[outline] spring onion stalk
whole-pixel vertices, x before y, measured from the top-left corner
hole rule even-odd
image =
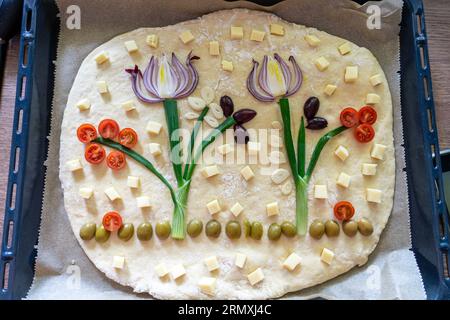
[[[166,120],[168,131],[169,142],[171,154],[170,159],[172,163],[174,173],[177,181],[178,187],[182,186],[184,182],[182,176],[182,168],[181,157],[180,153],[174,154],[174,150],[178,150],[180,142],[179,129],[179,120],[177,104],[177,100],[171,99],[165,99],[163,103],[165,112]]]

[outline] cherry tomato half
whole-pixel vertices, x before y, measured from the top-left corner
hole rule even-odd
[[[138,137],[136,131],[131,128],[125,128],[120,131],[118,141],[119,139],[119,143],[126,147],[131,148],[132,148],[136,145],[138,141]]]
[[[97,138],[97,131],[95,127],[91,124],[89,124],[85,123],[85,124],[80,125],[77,130],[77,136],[79,140],[83,143],[87,143]]]
[[[102,162],[105,158],[106,154],[105,149],[100,145],[96,143],[91,143],[86,147],[85,152],[85,158],[89,163],[94,164],[98,164]]]
[[[353,108],[350,107],[343,109],[340,115],[340,120],[343,126],[347,127],[348,128],[358,125],[359,121],[359,116],[358,111]]]
[[[371,125],[369,124],[362,124],[355,128],[354,133],[355,137],[358,141],[362,143],[366,143],[372,141],[375,135],[375,131]]]
[[[109,211],[111,212],[108,212],[103,216],[102,223],[105,229],[111,232],[119,230],[123,223],[122,218],[118,212],[114,211]]]
[[[98,127],[99,134],[104,138],[115,139],[119,133],[119,127],[118,123],[114,120],[110,119],[105,119],[100,122],[100,123]]]
[[[126,163],[126,159],[125,154],[119,151],[112,151],[108,154],[106,162],[108,167],[114,170],[119,170],[125,167]]]
[[[372,125],[376,122],[377,118],[377,113],[374,108],[373,108],[369,106],[363,106],[359,111],[359,119],[360,123],[366,123]]]
[[[353,206],[350,202],[346,201],[339,201],[334,207],[334,215],[337,219],[341,221],[345,221],[350,220],[353,216],[355,212],[355,210]]]

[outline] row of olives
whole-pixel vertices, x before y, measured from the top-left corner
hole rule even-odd
[[[319,220],[314,220],[311,224],[309,230],[310,236],[316,239],[320,239],[325,233],[329,237],[337,237],[340,233],[340,225],[334,220],[329,220],[325,221],[325,223]],[[364,236],[370,236],[373,232],[373,227],[371,222],[366,218],[362,218],[358,221],[352,220],[344,221],[342,224],[342,229],[345,234],[350,237],[354,237],[358,231]]]

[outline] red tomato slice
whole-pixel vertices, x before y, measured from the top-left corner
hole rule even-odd
[[[359,111],[359,119],[360,123],[366,123],[372,125],[376,122],[377,118],[377,113],[374,108],[373,108],[369,106],[363,106]]]
[[[353,206],[350,202],[346,201],[339,201],[334,207],[334,215],[337,219],[341,221],[345,221],[350,220],[353,216],[355,212],[355,210]]]
[[[341,112],[340,116],[340,120],[343,126],[347,127],[348,128],[356,126],[359,122],[359,118],[358,111],[357,112],[354,108],[348,107],[350,108],[346,108]]]
[[[105,119],[100,122],[100,123],[98,127],[99,134],[104,138],[115,139],[119,133],[119,127],[118,123],[114,120],[110,119]]]
[[[358,141],[362,143],[366,143],[372,141],[375,135],[375,131],[371,125],[369,124],[362,124],[355,128],[354,133],[355,137]]]
[[[100,145],[96,143],[91,143],[86,147],[85,152],[85,158],[89,163],[94,164],[98,164],[102,162],[105,158],[106,154],[105,149]]]
[[[89,124],[85,123],[78,127],[77,132],[77,136],[79,140],[83,143],[87,143],[97,138],[97,131],[95,127],[91,124]]]
[[[113,169],[114,170],[119,170],[125,167],[126,163],[126,159],[125,154],[119,151],[112,151],[108,154],[106,162],[109,168]]]
[[[138,137],[136,131],[131,128],[125,128],[121,130],[119,134],[119,143],[129,148],[133,148],[137,143],[138,141]]]
[[[103,216],[102,223],[105,229],[111,232],[119,230],[123,223],[122,218],[118,212],[114,211],[109,211],[111,212],[108,212]]]

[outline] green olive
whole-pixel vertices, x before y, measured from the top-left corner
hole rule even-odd
[[[357,222],[353,220],[348,220],[350,221],[344,221],[342,225],[343,233],[350,237],[354,237],[356,234],[358,230],[358,226]]]
[[[144,222],[140,224],[137,229],[137,236],[139,240],[143,241],[147,241],[151,239],[153,234],[153,228],[150,222]]]
[[[231,239],[236,239],[240,238],[241,234],[241,227],[238,221],[232,220],[233,221],[229,221],[226,225],[226,235]]]
[[[248,219],[244,219],[243,222],[244,229],[244,233],[245,237],[249,237],[251,234],[251,224]]]
[[[366,218],[363,218],[358,221],[358,229],[360,233],[364,236],[370,236],[373,232],[373,226],[371,222]]]
[[[106,242],[109,239],[110,235],[110,231],[106,230],[103,225],[100,225],[96,227],[95,238],[97,242],[102,243]]]
[[[309,228],[309,232],[310,236],[316,239],[320,239],[323,235],[325,231],[325,226],[322,221],[315,219],[311,224]]]
[[[118,231],[118,238],[124,241],[129,241],[132,237],[134,234],[134,225],[131,223],[124,223],[120,228]]]
[[[269,227],[268,230],[268,238],[271,240],[278,240],[281,236],[282,230],[280,225],[276,223],[272,223]]]
[[[155,232],[159,239],[163,240],[168,238],[171,232],[171,226],[169,222],[170,221],[164,221],[162,222],[158,222],[155,227]]]
[[[90,240],[95,236],[96,230],[96,224],[94,223],[85,223],[81,228],[79,234],[81,239],[86,240]]]
[[[286,221],[281,224],[281,230],[284,235],[289,238],[293,237],[298,233],[294,224],[288,221]]]
[[[201,233],[203,228],[203,224],[201,220],[197,219],[194,219],[190,221],[187,226],[187,233],[193,238],[199,236]]]
[[[325,223],[325,232],[328,237],[335,237],[339,235],[340,233],[340,227],[338,223],[334,220],[327,220]]]
[[[253,222],[251,226],[251,238],[255,240],[259,240],[262,238],[263,232],[263,225],[259,222]]]
[[[217,220],[213,219],[207,222],[209,223],[206,224],[205,231],[207,236],[209,237],[218,238],[221,232],[221,225]]]

